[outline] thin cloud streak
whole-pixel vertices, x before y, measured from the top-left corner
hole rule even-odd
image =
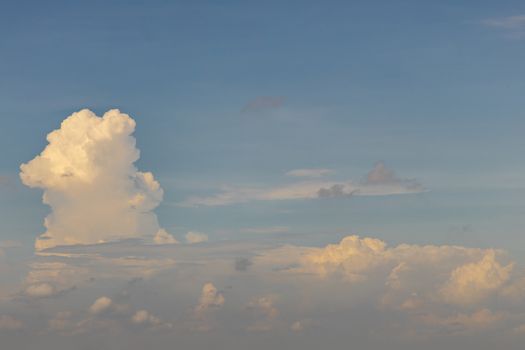
[[[338,197],[363,196],[379,196],[408,194],[425,192],[426,190],[417,180],[398,178],[395,173],[382,162],[378,162],[362,181],[356,183],[349,180],[344,182],[326,181],[303,181],[276,187],[224,187],[221,193],[209,196],[193,196],[180,203],[179,206],[187,207],[210,206],[222,206],[255,201],[266,201],[293,200]]]

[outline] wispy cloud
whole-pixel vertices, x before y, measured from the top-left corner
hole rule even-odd
[[[264,234],[280,233],[284,233],[289,231],[289,227],[283,226],[271,226],[269,227],[250,227],[241,229],[240,231],[245,233]]]
[[[262,110],[278,108],[284,105],[285,97],[281,96],[260,96],[249,102],[242,108],[241,112],[245,113],[258,111]]]
[[[329,181],[303,181],[275,187],[240,187],[232,186],[223,188],[221,192],[214,195],[201,197],[197,196],[190,197],[179,205],[188,207],[203,206],[221,206],[254,201],[291,200],[337,197],[364,196],[381,196],[424,192],[425,188],[415,179],[405,179],[397,177],[394,171],[386,167],[383,162],[378,162],[362,181],[354,182],[350,180],[341,182]]]
[[[482,25],[483,24],[488,27],[497,28],[507,31],[508,34],[514,37],[523,37],[525,34],[525,14],[521,15],[517,15],[498,18],[487,19],[482,21]]]
[[[295,169],[287,172],[286,174],[287,176],[298,177],[307,177],[316,178],[321,177],[332,174],[335,172],[331,169],[321,168],[309,168],[307,169]]]

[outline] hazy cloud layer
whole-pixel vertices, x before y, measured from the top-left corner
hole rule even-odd
[[[0,319],[4,332],[15,332],[21,328],[37,337],[44,332],[71,337],[107,336],[129,332],[153,332],[162,338],[174,336],[181,339],[197,333],[201,337],[213,337],[234,332],[248,336],[267,334],[290,337],[305,330],[323,335],[330,328],[348,324],[358,328],[367,327],[380,339],[403,339],[404,344],[411,344],[415,336],[469,336],[474,332],[519,334],[525,323],[523,303],[525,299],[525,272],[504,251],[457,246],[400,244],[392,247],[380,239],[350,235],[335,243],[320,247],[293,245],[274,246],[228,242],[189,245],[183,244],[151,244],[139,241],[55,248],[48,250],[35,258],[25,282],[29,303],[20,303],[15,314],[8,310],[10,303],[0,302],[0,315],[10,315]],[[71,285],[77,286],[64,298],[48,298]],[[36,323],[29,316],[35,304],[42,308]],[[417,349],[416,342],[408,349]]]

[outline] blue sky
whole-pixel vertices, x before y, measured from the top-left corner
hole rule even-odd
[[[372,199],[374,209],[365,210],[369,203],[337,203],[344,207],[335,214],[331,205],[314,206],[320,217],[331,217],[313,231],[353,228],[373,232],[394,225],[397,235],[410,230],[411,240],[440,241],[445,221],[457,226],[476,226],[487,244],[493,244],[491,223],[481,223],[488,214],[515,234],[520,229],[521,200],[517,193],[523,189],[522,140],[523,42],[518,29],[490,27],[483,21],[515,15],[525,6],[519,2],[490,3],[486,2],[334,2],[326,5],[318,2],[149,2],[103,2],[26,2],[6,3],[2,12],[1,111],[3,126],[0,141],[4,154],[0,161],[0,170],[15,182],[18,167],[44,145],[44,138],[65,116],[83,107],[100,112],[116,107],[133,116],[138,124],[136,134],[142,155],[138,165],[156,173],[166,191],[165,205],[160,208],[160,218],[167,226],[198,227],[212,232],[238,227],[235,211],[225,207],[218,218],[216,212],[180,209],[166,204],[179,202],[185,195],[226,184],[283,183],[285,172],[297,168],[332,168],[341,177],[360,179],[376,161],[384,161],[402,175],[417,178],[432,191],[407,200],[396,198],[399,204],[394,209],[382,199]],[[33,237],[42,212],[35,193],[20,189],[16,193],[4,194],[3,209],[20,202],[21,210],[2,219],[2,234],[11,237],[25,231],[24,240]],[[308,216],[297,214],[290,218],[258,214],[245,208],[244,225],[264,226],[265,219],[280,226],[300,226]],[[261,96],[282,96],[282,107],[242,112],[244,106]],[[309,203],[285,203],[285,209],[294,209]],[[32,217],[20,224],[16,214]],[[414,222],[396,227],[396,220]],[[466,213],[460,218],[454,217],[459,209]],[[357,211],[361,214],[346,220]]]
[[[140,155],[136,168],[153,173],[164,190],[164,199],[155,210],[160,226],[181,242],[188,231],[207,234],[210,244],[258,244],[249,254],[261,254],[262,247],[281,245],[304,246],[326,246],[352,234],[379,238],[393,246],[404,243],[504,249],[520,263],[524,252],[523,223],[525,186],[523,96],[525,89],[525,3],[521,1],[410,1],[0,1],[0,259],[3,242],[17,241],[18,249],[6,248],[4,253],[16,268],[9,278],[27,272],[18,259],[33,259],[35,238],[45,232],[42,219],[52,211],[41,202],[42,191],[25,187],[19,179],[20,165],[31,160],[47,146],[46,136],[71,114],[87,107],[99,116],[116,107],[136,121],[135,136]],[[325,189],[335,184],[358,188],[357,194],[322,198],[309,190],[296,198],[276,198],[272,191],[298,186],[310,181]],[[402,193],[371,196],[358,194],[368,189],[367,175],[379,163],[396,172],[382,184]],[[330,169],[325,176],[310,179],[286,175],[294,169]],[[222,195],[235,196],[236,200],[218,205],[186,205],[193,201],[215,200]],[[422,186],[425,190],[410,191],[410,180]],[[202,260],[215,255],[205,250]]]

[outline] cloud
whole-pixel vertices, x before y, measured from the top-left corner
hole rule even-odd
[[[520,29],[525,28],[525,15],[516,15],[514,16],[510,16],[494,19],[487,19],[481,22],[488,26],[509,29]]]
[[[515,16],[510,16],[483,20],[481,23],[488,27],[497,28],[507,31],[512,37],[520,38],[525,35],[525,15],[513,15]]]
[[[287,232],[291,229],[290,228],[285,226],[272,226],[268,227],[253,227],[243,228],[239,230],[244,233],[257,234],[268,234],[283,233]]]
[[[139,152],[135,146],[135,139],[132,135],[135,129],[135,121],[127,115],[117,110],[111,110],[99,117],[89,110],[84,109],[66,118],[58,129],[47,135],[48,144],[39,156],[21,166],[20,176],[24,184],[30,187],[44,189],[43,202],[51,207],[51,212],[44,222],[47,231],[37,239],[35,246],[38,251],[60,245],[92,244],[136,237],[153,237],[159,229],[157,218],[153,211],[162,200],[163,191],[151,172],[139,172],[133,164],[139,157]]]
[[[442,317],[432,314],[425,314],[418,318],[424,323],[436,327],[436,326],[445,331],[453,333],[464,333],[473,330],[479,330],[486,329],[503,320],[505,315],[502,313],[495,313],[488,309],[485,308],[471,313],[458,313],[454,315]]]
[[[56,294],[56,290],[51,284],[47,283],[35,283],[37,284],[28,285],[24,291],[24,293],[26,296],[38,298],[50,297]]]
[[[159,229],[155,235],[154,238],[154,242],[157,244],[175,244],[179,243],[175,238],[174,236],[170,234],[164,229]]]
[[[343,182],[325,181],[303,181],[281,186],[267,188],[261,187],[224,187],[221,193],[210,196],[199,197],[199,196],[190,197],[180,204],[189,207],[202,206],[220,206],[257,201],[295,200],[336,197],[365,196],[379,196],[418,193],[426,191],[420,183],[413,179],[404,179],[397,177],[393,170],[386,167],[383,162],[378,162],[361,182],[353,182],[349,180]]]
[[[195,309],[195,314],[197,317],[201,317],[205,314],[210,310],[222,307],[224,305],[225,299],[223,295],[212,283],[209,282],[203,285],[199,302]]]
[[[321,177],[332,174],[335,172],[331,169],[319,168],[312,168],[308,169],[297,169],[289,171],[284,175],[295,177],[305,177],[316,178]]]
[[[241,112],[245,113],[250,112],[255,112],[263,110],[272,109],[278,108],[284,105],[285,97],[279,96],[260,96],[249,102],[242,108]]]
[[[347,197],[351,197],[355,192],[356,194],[356,190],[345,190],[345,185],[341,184],[335,184],[328,188],[320,188],[317,193],[319,198],[328,198]]]
[[[142,309],[135,312],[131,318],[131,321],[133,325],[147,328],[156,330],[165,329],[169,329],[173,328],[173,324],[165,322],[153,315],[147,310]]]
[[[413,310],[423,305],[436,304],[442,305],[449,304],[465,307],[484,304],[490,297],[497,296],[508,298],[511,294],[516,301],[525,296],[524,284],[520,274],[513,274],[513,264],[501,262],[506,260],[506,255],[502,250],[469,248],[459,246],[411,245],[405,243],[391,248],[383,240],[352,235],[343,238],[338,244],[330,244],[321,248],[286,246],[260,254],[257,258],[257,264],[263,266],[289,266],[278,270],[284,273],[303,273],[316,275],[324,279],[335,278],[352,283],[359,283],[375,289],[383,306],[403,310]]]
[[[513,268],[513,264],[502,266],[496,259],[496,252],[489,249],[479,261],[460,266],[453,270],[448,281],[445,286],[441,289],[441,293],[446,301],[457,304],[463,304],[476,303],[483,299],[495,291],[498,291],[509,279]]]
[[[253,263],[250,258],[241,258],[243,257],[235,259],[234,266],[235,270],[241,272],[247,271],[250,266],[254,264]]]
[[[135,324],[143,324],[141,325],[147,324],[152,325],[156,325],[160,324],[160,319],[150,314],[148,311],[144,310],[138,310],[132,317],[132,322]]]
[[[113,302],[110,298],[106,297],[100,297],[90,306],[89,311],[91,314],[96,315],[100,314],[109,310],[113,304]]]
[[[247,330],[256,331],[268,331],[273,328],[274,322],[279,315],[279,311],[274,304],[274,296],[264,296],[253,299],[248,305],[247,308],[255,312],[256,319],[255,323],[249,326]]]
[[[206,234],[198,232],[190,231],[185,236],[186,242],[189,244],[194,244],[198,243],[207,242],[208,241],[208,237]]]
[[[0,331],[4,330],[11,331],[15,331],[20,330],[24,328],[24,326],[23,322],[17,319],[10,315],[0,315]]]

